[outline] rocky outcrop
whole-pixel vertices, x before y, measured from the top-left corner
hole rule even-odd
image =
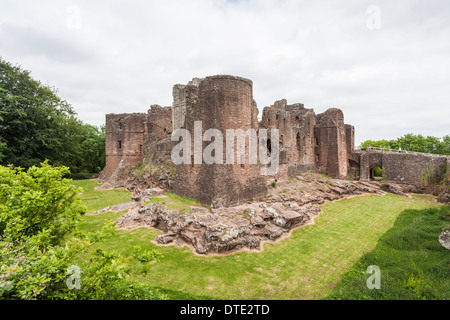
[[[442,246],[449,250],[450,250],[450,230],[444,230],[439,237],[439,241]]]
[[[153,227],[165,232],[154,239],[159,244],[175,243],[180,244],[185,243],[194,248],[198,254],[217,253],[223,253],[242,248],[255,249],[260,249],[261,243],[268,240],[275,240],[293,228],[311,223],[314,217],[318,215],[319,209],[311,205],[293,208],[279,203],[269,206],[262,203],[256,208],[243,209],[239,208],[225,208],[212,212],[205,208],[195,208],[186,213],[175,210],[167,209],[162,203],[152,203],[124,214],[117,222],[117,227],[121,229],[132,229],[142,227]]]
[[[443,192],[438,196],[437,201],[443,203],[448,203],[446,204],[450,203],[450,193],[446,192]]]

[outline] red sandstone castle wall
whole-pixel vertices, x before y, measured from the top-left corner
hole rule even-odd
[[[303,104],[288,105],[285,99],[276,102],[273,106],[264,108],[262,120],[260,126],[266,128],[278,129],[280,136],[280,146],[281,154],[280,159],[282,163],[287,165],[289,174],[282,173],[277,178],[285,179],[289,176],[294,175],[302,171],[314,169],[315,165],[314,149],[315,149],[314,129],[316,122],[316,117],[313,109],[305,109]]]
[[[147,114],[134,113],[132,114],[108,114],[106,117],[106,124],[105,137],[106,143],[105,147],[106,157],[106,166],[104,172],[106,179],[109,179],[121,162],[125,164],[134,165],[138,164],[143,159],[144,153],[144,135],[147,130]]]
[[[342,111],[338,109],[332,108],[321,114],[317,115],[317,124],[315,128],[315,136],[317,139],[315,155],[316,153],[316,161],[318,170],[322,170],[326,172],[330,175],[337,178],[344,178],[347,176],[348,162],[346,128],[344,122],[344,117]]]
[[[249,165],[248,140],[246,144],[245,164],[226,164],[226,129],[241,129],[245,131],[254,127],[257,122],[257,115],[253,99],[252,82],[247,79],[230,76],[215,76],[204,79],[200,84],[196,106],[187,106],[186,117],[186,129],[191,132],[192,142],[192,155],[194,151],[194,121],[202,121],[202,136],[207,129],[219,129],[223,135],[223,164],[205,164],[181,165],[177,166],[177,181],[174,186],[175,192],[193,197],[205,203],[220,205],[228,205],[250,197],[256,194],[260,194],[266,191],[265,180],[260,174],[260,165]],[[210,142],[203,142],[202,149],[203,151]]]

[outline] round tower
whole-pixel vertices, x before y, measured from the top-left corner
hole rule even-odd
[[[218,75],[205,78],[200,84],[199,89],[199,98],[197,106],[194,109],[195,121],[202,121],[204,130],[212,128],[225,132],[226,129],[239,129],[246,130],[252,128],[253,118],[257,116],[252,111],[253,96],[252,81],[244,78],[227,75]]]

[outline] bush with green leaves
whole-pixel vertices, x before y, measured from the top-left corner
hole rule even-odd
[[[133,253],[135,258],[141,262],[159,261],[162,257],[161,253],[154,249],[150,250],[146,250],[142,249],[142,247],[138,245],[137,245],[133,247]]]
[[[56,244],[75,229],[79,214],[85,212],[86,208],[80,205],[80,201],[77,197],[77,193],[81,191],[72,185],[69,179],[62,178],[70,173],[68,167],[51,167],[46,160],[40,167],[34,166],[25,171],[21,168],[6,167],[0,166],[0,236],[16,241],[22,238],[36,235],[44,230],[47,232],[50,244]]]
[[[77,197],[79,190],[63,177],[69,170],[65,167],[52,167],[46,162],[39,167],[32,167],[27,170],[10,167],[0,167],[0,299],[162,299],[167,297],[160,290],[139,284],[127,278],[129,258],[124,258],[113,252],[108,252],[98,249],[93,251],[92,246],[115,233],[115,223],[109,221],[101,230],[85,235],[76,229],[77,216],[85,211]],[[79,270],[79,286],[71,286],[69,282],[73,275],[69,272],[74,267]]]

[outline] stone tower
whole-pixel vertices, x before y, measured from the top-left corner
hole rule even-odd
[[[231,164],[227,164],[226,153],[227,144],[226,129],[240,129],[244,131],[251,129],[258,129],[257,115],[258,111],[253,96],[252,81],[239,77],[224,75],[207,77],[199,83],[197,102],[186,106],[185,128],[191,133],[192,142],[192,156],[194,153],[194,121],[201,121],[202,126],[201,131],[202,136],[209,129],[216,129],[223,133],[223,154],[214,156],[222,158],[222,164],[206,164],[204,161],[200,164],[183,165],[177,166],[176,180],[174,184],[174,191],[179,194],[193,197],[203,202],[216,206],[233,204],[257,194],[262,194],[266,192],[265,179],[260,174],[260,166],[256,164],[249,164],[249,142],[246,138],[246,145],[245,160],[243,164],[238,163],[237,159]],[[204,150],[211,142],[204,140],[200,149]],[[191,161],[195,160],[193,155]]]

